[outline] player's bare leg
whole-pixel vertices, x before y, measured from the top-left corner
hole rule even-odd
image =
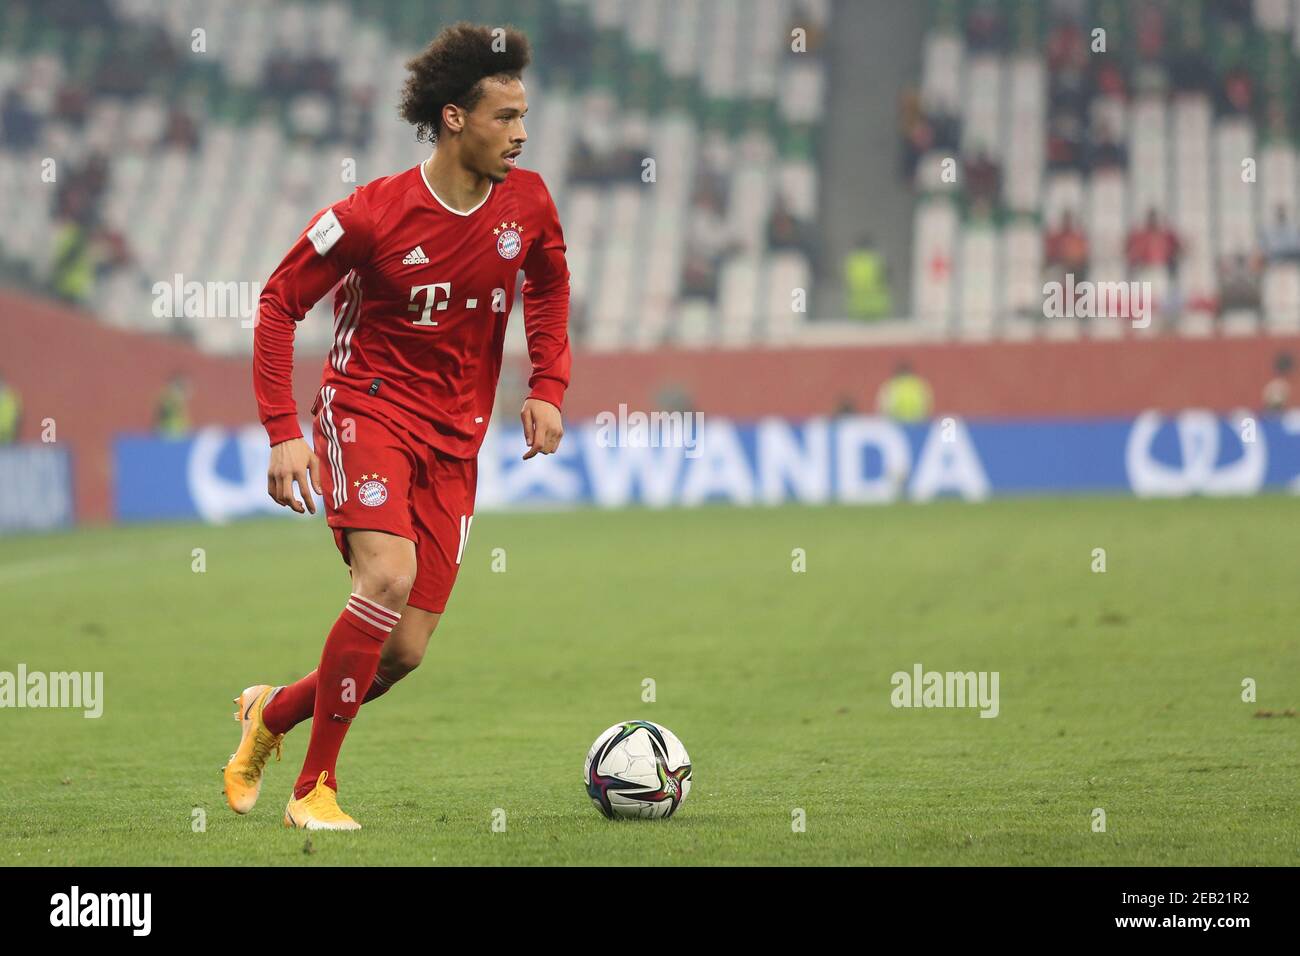
[[[310,829],[359,829],[361,825],[340,809],[337,802],[335,766],[347,729],[361,706],[361,696],[371,684],[379,666],[382,646],[401,619],[395,608],[404,608],[416,574],[415,544],[409,539],[383,532],[349,529],[346,534],[353,579],[353,593],[326,641],[318,672],[311,737],[303,769],[283,817],[286,826]]]
[[[381,679],[389,686],[408,675],[420,665],[442,615],[407,605],[402,612],[402,619],[392,632],[382,648],[379,668],[376,675],[376,685]],[[380,694],[374,693],[367,701]]]
[[[395,684],[419,666],[442,615],[408,605],[403,608],[401,619],[384,643],[377,672],[362,700],[363,706],[383,695]],[[276,687],[268,699],[263,712],[267,726],[275,733],[283,735],[302,722],[313,718],[318,671],[314,670],[293,684]]]

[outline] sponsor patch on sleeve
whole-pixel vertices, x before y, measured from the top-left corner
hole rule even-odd
[[[338,241],[344,234],[344,230],[334,211],[330,209],[320,217],[314,226],[309,231],[308,236],[318,254],[324,256]]]

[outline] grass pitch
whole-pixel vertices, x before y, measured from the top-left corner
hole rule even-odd
[[[454,597],[422,667],[357,718],[340,760],[341,804],[364,824],[360,833],[311,835],[282,829],[281,814],[307,745],[309,722],[290,733],[253,814],[238,818],[224,807],[219,769],[238,740],[230,699],[251,682],[287,683],[312,668],[350,586],[323,520],[258,520],[226,526],[132,527],[0,540],[0,671],[104,671],[105,711],[99,720],[66,710],[0,710],[0,755],[6,774],[0,864],[195,864],[242,865],[681,864],[1300,864],[1300,718],[1282,714],[1300,709],[1300,562],[1293,497],[1240,500],[1055,499],[875,508],[705,509],[477,516]],[[670,821],[608,822],[591,807],[579,778],[584,754],[600,730],[627,717],[656,720],[680,735],[694,761],[693,791]],[[972,709],[894,709],[890,675],[919,663],[927,670],[1000,672],[1000,715],[984,720]],[[1093,573],[1093,548],[1105,548],[1107,572]],[[1243,679],[1257,682],[1257,702],[1242,701]],[[794,548],[806,551],[806,572],[792,572]],[[495,548],[505,549],[505,573],[491,571]],[[192,571],[194,548],[204,548],[205,572]],[[1094,832],[1094,808],[1105,810],[1105,832]],[[658,699],[642,702],[647,677]]]

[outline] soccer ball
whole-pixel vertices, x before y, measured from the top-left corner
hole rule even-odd
[[[679,739],[667,728],[649,721],[631,720],[614,725],[600,735],[589,750],[584,763],[583,778],[588,794],[596,808],[608,818],[666,818],[671,816],[685,800],[690,789],[692,768],[688,754]]]

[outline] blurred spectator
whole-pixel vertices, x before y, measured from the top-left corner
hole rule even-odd
[[[285,97],[305,93],[319,93],[332,100],[336,97],[339,78],[338,64],[326,57],[309,55],[298,57],[282,49],[267,58],[262,83]]]
[[[155,412],[155,424],[158,434],[167,438],[179,438],[188,433],[190,426],[188,411],[189,383],[185,375],[179,372],[174,374],[161,393]]]
[[[1049,82],[1049,112],[1053,115],[1069,114],[1078,117],[1084,115],[1088,101],[1088,89],[1086,75],[1081,71],[1068,71],[1063,73],[1052,75]]]
[[[1280,412],[1286,409],[1290,401],[1291,392],[1290,377],[1293,366],[1293,360],[1291,354],[1286,352],[1279,352],[1274,359],[1274,376],[1265,386],[1263,390],[1263,403],[1266,411],[1273,412]]]
[[[844,272],[847,309],[851,317],[869,320],[884,318],[892,314],[893,310],[888,271],[883,259],[876,249],[872,236],[863,235],[845,258]]]
[[[1088,61],[1088,52],[1086,39],[1078,23],[1071,19],[1061,19],[1052,24],[1047,41],[1047,60],[1049,73],[1057,74],[1068,71],[1081,71],[1086,68]]]
[[[1261,305],[1261,296],[1258,270],[1250,257],[1243,253],[1223,257],[1219,264],[1220,314],[1239,310],[1258,311]]]
[[[1074,275],[1077,281],[1085,278],[1088,270],[1090,253],[1087,236],[1076,224],[1073,214],[1070,210],[1066,210],[1060,226],[1048,233],[1045,242],[1044,259],[1047,269],[1055,274],[1070,273]]]
[[[0,446],[12,444],[17,441],[21,417],[21,401],[16,390],[0,376]]]
[[[907,360],[898,363],[891,378],[881,385],[877,398],[877,407],[880,414],[901,422],[916,422],[928,419],[932,410],[933,400],[931,388],[927,382],[913,371]]]
[[[24,4],[21,0],[10,0],[16,6],[26,6],[28,12],[36,7],[40,7],[42,17],[57,25],[61,32],[67,33],[91,27],[112,29],[116,24],[111,0],[41,0]]]
[[[965,174],[966,193],[973,199],[985,201],[990,205],[996,205],[1001,194],[1002,175],[1001,168],[990,156],[985,148],[981,146],[972,159],[966,163]]]
[[[1109,168],[1125,168],[1127,164],[1127,151],[1106,120],[1102,118],[1097,121],[1089,155],[1089,165],[1093,171]]]
[[[39,140],[42,123],[41,117],[28,107],[24,94],[17,88],[10,88],[0,103],[0,130],[3,134],[2,144],[15,151],[22,151],[33,147]]]
[[[905,91],[900,99],[899,123],[903,149],[901,175],[909,180],[914,177],[917,164],[922,156],[932,148],[934,140],[934,131],[922,110],[919,91],[913,87]]]
[[[78,222],[66,221],[56,228],[52,261],[50,267],[50,288],[56,296],[70,303],[80,304],[89,300],[93,287],[95,268],[89,230]]]
[[[973,52],[997,52],[1003,50],[1006,40],[1006,31],[1003,16],[997,0],[971,0],[965,26],[967,48]]]
[[[1049,105],[1053,113],[1081,113],[1087,97],[1087,69],[1090,61],[1087,41],[1078,24],[1072,20],[1061,20],[1054,25],[1048,37],[1047,48],[1049,93]]]
[[[339,136],[354,147],[360,149],[366,147],[373,137],[373,116],[374,90],[368,86],[353,91],[340,108],[338,120]]]
[[[1126,98],[1126,81],[1124,73],[1120,66],[1114,60],[1104,58],[1098,60],[1093,76],[1093,92],[1095,96],[1108,97],[1121,100]]]
[[[84,87],[77,85],[67,85],[60,88],[56,98],[54,107],[56,118],[79,129],[83,126],[88,115],[91,100],[87,91]]]
[[[1049,123],[1047,152],[1048,168],[1053,171],[1082,170],[1083,162],[1084,125],[1079,116],[1072,112],[1053,115]]]
[[[569,164],[569,181],[576,183],[597,182],[601,175],[599,158],[592,147],[583,138],[577,138],[572,151]]]
[[[1136,12],[1136,44],[1139,57],[1143,60],[1163,63],[1165,50],[1165,12],[1159,5],[1152,3],[1138,5]]]
[[[181,109],[172,107],[168,115],[166,126],[163,135],[163,146],[178,148],[192,153],[198,148],[199,142],[198,128],[190,115]]]
[[[932,134],[932,148],[949,153],[956,153],[959,148],[961,125],[960,120],[956,114],[948,111],[945,107],[927,111],[926,119]]]
[[[812,230],[809,224],[796,218],[787,201],[784,193],[778,193],[768,220],[767,232],[768,244],[772,250],[792,249],[804,252],[810,259],[815,259]]]
[[[83,164],[68,164],[59,181],[56,197],[56,210],[59,216],[87,227],[94,223],[101,197],[109,183],[109,166],[107,158],[100,153],[92,154]]]
[[[616,182],[640,180],[642,163],[647,154],[647,150],[628,145],[622,145],[610,148],[598,149],[581,139],[577,139],[571,154],[569,176],[571,181],[608,185]]]
[[[692,197],[692,205],[698,208],[703,207],[720,215],[725,212],[728,180],[722,172],[705,163],[700,166],[696,176]]]
[[[99,95],[109,94],[131,99],[143,94],[158,77],[175,75],[181,57],[163,25],[157,25],[117,31],[105,61],[92,84]]]
[[[1225,72],[1222,77],[1219,95],[1219,109],[1222,114],[1250,116],[1254,91],[1252,78],[1246,65],[1238,64]]]
[[[1170,78],[1176,92],[1201,93],[1209,93],[1213,87],[1214,72],[1209,60],[1201,44],[1201,38],[1198,31],[1190,38],[1184,37],[1182,46],[1171,59],[1169,68]],[[1195,21],[1192,29],[1199,31],[1199,21]]]
[[[716,302],[718,291],[720,257],[710,253],[689,242],[686,248],[682,282],[682,294],[687,297],[703,297]]]
[[[706,190],[697,193],[697,201],[693,203],[686,239],[683,278],[683,293],[688,296],[703,296],[716,301],[720,268],[723,258],[738,245],[729,239],[719,196]]]
[[[1295,262],[1300,260],[1300,227],[1289,219],[1285,205],[1276,205],[1273,222],[1261,229],[1260,241],[1262,253],[1270,262],[1285,261]]]
[[[1149,266],[1176,267],[1182,253],[1182,245],[1176,234],[1162,220],[1156,209],[1150,208],[1142,226],[1131,231],[1126,242],[1126,258],[1130,270]]]
[[[1249,24],[1253,14],[1253,6],[1254,0],[1213,0],[1212,5],[1215,16],[1227,21],[1233,21],[1239,24]]]
[[[94,250],[95,274],[97,280],[116,270],[131,264],[133,260],[129,244],[125,235],[118,229],[107,227],[96,233]]]

